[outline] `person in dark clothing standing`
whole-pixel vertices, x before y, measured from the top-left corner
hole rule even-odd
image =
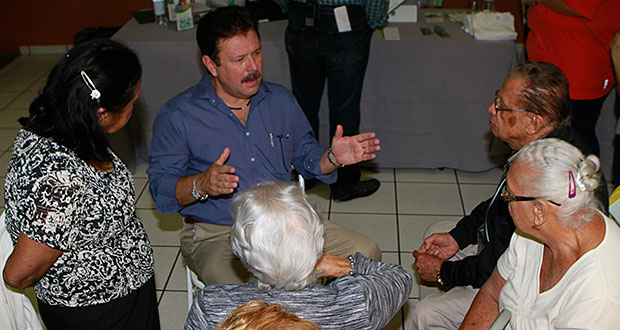
[[[345,135],[355,135],[359,133],[360,117],[360,103],[364,78],[369,56],[370,43],[374,28],[384,25],[387,21],[388,0],[298,0],[292,1],[274,0],[284,11],[289,13],[289,21],[285,36],[285,40],[291,75],[293,93],[309,121],[317,139],[319,131],[319,113],[321,100],[326,79],[328,84],[328,92],[330,136],[335,134],[338,126],[341,125]],[[361,173],[358,165],[339,168],[337,182],[331,185],[332,195],[335,201],[344,201],[373,194],[380,187],[380,182],[375,179],[360,181]]]

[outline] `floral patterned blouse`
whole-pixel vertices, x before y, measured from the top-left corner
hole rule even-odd
[[[17,135],[5,182],[6,226],[15,244],[21,232],[31,239],[64,252],[35,286],[37,297],[48,304],[72,307],[100,304],[122,297],[146,283],[153,275],[153,252],[146,232],[135,211],[135,193],[132,175],[117,156],[113,154],[114,169],[110,172],[102,172],[88,165],[72,151],[48,138],[42,137],[23,129]]]

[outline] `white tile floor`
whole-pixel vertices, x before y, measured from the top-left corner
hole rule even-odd
[[[450,219],[457,220],[472,209],[477,203],[491,194],[501,173],[498,168],[482,173],[467,173],[456,170],[401,169],[382,168],[377,170],[364,172],[364,177],[381,179],[382,185],[380,190],[372,196],[343,203],[335,203],[330,200],[328,187],[320,183],[308,192],[310,200],[320,207],[321,212],[330,220],[357,230],[376,240],[383,251],[384,261],[400,264],[413,274],[413,259],[411,252],[420,246],[425,228],[435,221]],[[187,311],[185,275],[177,236],[182,226],[181,216],[161,214],[155,210],[154,205],[147,188],[148,183],[144,165],[139,167],[135,174],[136,191],[138,195],[137,211],[149,234],[155,253],[156,283],[159,297],[160,315],[163,329],[181,329],[185,321]],[[20,57],[0,71],[0,186],[4,186],[7,165],[10,158],[12,143],[19,126],[15,119],[27,114],[29,104],[44,85],[48,74],[60,55],[33,55]],[[418,288],[416,284],[404,311],[395,317],[385,329],[403,329],[403,320],[410,306],[418,300]],[[0,189],[0,213],[4,207],[4,189]]]

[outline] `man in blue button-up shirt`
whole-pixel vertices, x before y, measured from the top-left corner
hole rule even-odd
[[[263,181],[290,181],[292,164],[305,178],[314,177],[327,183],[336,181],[336,168],[375,158],[380,146],[373,132],[344,138],[342,126],[336,131],[329,149],[318,144],[304,115],[298,106],[293,95],[282,86],[262,81],[262,57],[257,25],[244,8],[226,6],[205,16],[198,25],[197,38],[202,55],[202,60],[208,72],[199,83],[172,99],[163,106],[154,123],[149,168],[150,191],[161,213],[181,213],[187,223],[181,233],[181,248],[186,261],[205,283],[238,283],[249,279],[249,274],[232,254],[228,237],[233,222],[229,207],[236,192],[245,190]],[[335,224],[326,223],[327,230],[325,252],[345,256],[359,251],[372,258],[380,259],[380,251],[375,243],[365,236]]]

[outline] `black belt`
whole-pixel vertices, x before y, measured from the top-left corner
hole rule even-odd
[[[333,9],[344,5],[321,5],[313,1],[308,1],[307,3],[303,3],[294,1],[288,1],[289,14],[292,11],[303,11],[305,18],[305,26],[315,26],[319,17],[334,17]],[[346,5],[348,12],[357,11],[364,12],[364,8],[359,5]]]
[[[199,223],[202,222],[197,219],[193,217],[189,216],[187,217],[185,217],[184,222],[187,224],[192,224]]]

